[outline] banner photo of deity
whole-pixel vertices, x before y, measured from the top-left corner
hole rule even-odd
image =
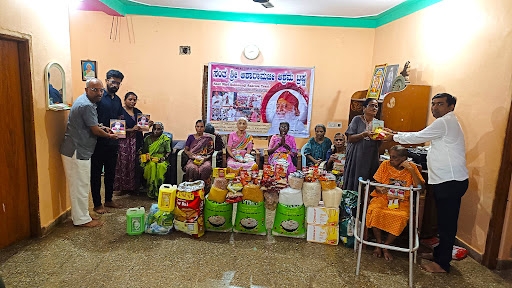
[[[295,137],[304,138],[309,138],[310,121],[311,117],[314,76],[314,68],[286,67],[260,66],[243,65],[216,63],[209,63],[208,72],[208,82],[207,121],[212,123],[219,134],[227,134],[237,130],[236,123],[239,118],[244,117],[248,119],[247,132],[254,136],[267,136],[279,133],[279,123],[287,121],[290,125],[289,134]]]

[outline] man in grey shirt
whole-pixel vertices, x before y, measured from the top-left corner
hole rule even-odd
[[[60,149],[69,190],[71,202],[71,215],[74,226],[89,227],[101,226],[103,224],[96,218],[92,218],[89,213],[88,206],[88,197],[90,189],[90,177],[91,157],[95,148],[97,137],[101,137],[117,139],[117,136],[109,133],[111,129],[99,125],[97,119],[96,102],[100,101],[104,91],[102,82],[96,78],[92,78],[86,81],[85,93],[78,97],[73,104],[69,114],[65,137]]]

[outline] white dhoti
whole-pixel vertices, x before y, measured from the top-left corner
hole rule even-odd
[[[81,225],[92,221],[88,210],[90,186],[90,174],[91,160],[80,160],[76,158],[76,150],[72,158],[62,155],[61,155],[65,172],[68,187],[70,195],[71,205],[71,216],[74,225]]]

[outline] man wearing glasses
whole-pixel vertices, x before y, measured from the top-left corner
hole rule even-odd
[[[104,207],[119,208],[121,207],[112,200],[116,165],[117,161],[118,145],[117,139],[100,138],[97,142],[94,152],[91,158],[91,171],[90,176],[91,190],[94,206],[94,211],[99,214],[103,214],[107,212]],[[106,91],[104,91],[100,101],[97,104],[97,109],[98,121],[102,126],[110,127],[110,119],[120,119],[123,114],[122,101],[116,94],[125,76],[120,71],[114,70],[109,70],[106,75]],[[101,176],[103,170],[104,172],[105,201],[103,206],[100,192],[101,186]]]
[[[101,99],[104,91],[102,82],[98,79],[92,78],[87,80],[86,84],[85,93],[78,97],[73,104],[69,114],[65,137],[60,150],[70,194],[71,204],[71,215],[74,226],[89,227],[95,227],[103,224],[97,219],[90,216],[88,208],[88,196],[90,188],[90,184],[89,180],[91,167],[91,157],[95,148],[98,136],[105,139],[117,139],[116,135],[110,133],[109,129],[98,124],[96,105]]]

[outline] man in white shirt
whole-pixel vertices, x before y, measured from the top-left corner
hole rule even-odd
[[[421,265],[426,271],[434,273],[444,273],[449,272],[453,246],[455,241],[461,199],[468,187],[468,171],[466,167],[465,148],[464,136],[459,123],[453,111],[456,104],[456,98],[447,93],[439,93],[432,98],[431,109],[433,115],[436,119],[431,125],[418,132],[400,132],[386,136],[386,140],[393,140],[401,144],[417,144],[431,141],[431,146],[427,155],[428,177],[428,182],[432,187],[437,209],[438,229],[440,241],[433,254],[429,257],[432,261]]]

